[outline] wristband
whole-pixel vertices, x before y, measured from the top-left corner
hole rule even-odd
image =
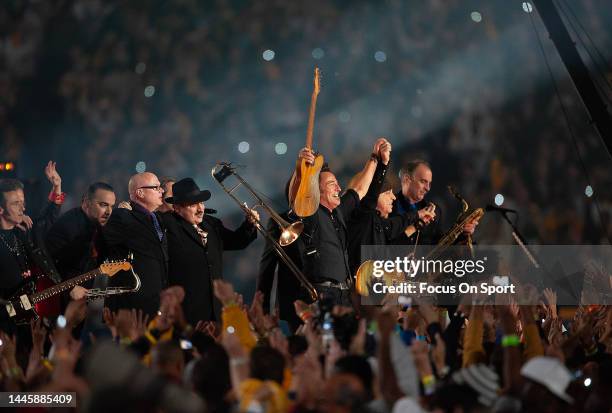
[[[435,376],[431,374],[430,374],[423,377],[422,376],[421,382],[422,380],[423,385],[427,386],[435,383]]]
[[[518,347],[520,344],[520,340],[518,336],[514,334],[510,334],[512,335],[503,335],[501,343],[502,347]]]
[[[41,364],[50,372],[54,371],[53,370],[53,365],[50,360],[46,359],[48,358],[44,358],[41,360]]]
[[[306,322],[312,318],[313,316],[313,312],[310,310],[305,310],[299,313],[299,317],[302,321]]]
[[[49,193],[48,200],[51,202],[55,203],[59,205],[63,204],[63,203],[65,199],[66,195],[64,192],[59,193],[61,194],[56,194],[56,193],[52,191]]]
[[[421,381],[423,385],[424,394],[426,395],[430,395],[434,393],[435,389],[436,382],[435,378],[436,377],[431,374],[424,376],[421,380]]]
[[[370,156],[370,160],[371,160],[378,163],[379,159],[378,155],[376,153],[372,153]]]

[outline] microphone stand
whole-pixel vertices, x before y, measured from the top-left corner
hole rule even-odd
[[[535,268],[538,269],[540,268],[540,265],[536,259],[527,247],[527,243],[516,226],[514,224],[509,218],[506,211],[499,211],[502,216],[508,223],[512,229],[512,236],[521,249]]]

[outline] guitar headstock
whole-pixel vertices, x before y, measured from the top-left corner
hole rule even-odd
[[[104,274],[110,277],[114,276],[117,272],[122,271],[126,271],[131,269],[131,263],[126,260],[119,261],[112,262],[106,262],[100,265],[100,271]]]
[[[314,74],[314,82],[313,80],[314,86],[313,94],[318,95],[320,91],[321,72],[319,68],[317,67],[315,67]]]

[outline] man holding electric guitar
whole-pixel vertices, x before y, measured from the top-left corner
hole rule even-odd
[[[61,177],[57,171],[55,162],[50,161],[45,168],[45,175],[52,185],[52,189],[48,196],[49,201],[39,216],[32,223],[25,214],[25,202],[24,187],[22,183],[15,179],[0,179],[0,284],[1,298],[6,299],[12,296],[21,287],[35,282],[40,289],[60,281],[58,273],[43,247],[42,238],[45,232],[58,218],[65,196],[61,188]],[[48,308],[47,311],[59,311],[59,303],[48,302],[47,306],[58,308]],[[6,330],[6,311],[1,316],[4,331],[12,331],[12,327]]]
[[[322,165],[320,173],[313,175],[317,181],[316,191],[319,198],[318,208],[310,215],[302,216],[304,227],[302,241],[305,245],[303,256],[303,272],[312,283],[320,295],[324,295],[336,304],[351,306],[351,292],[352,276],[350,270],[348,256],[348,232],[347,223],[350,216],[367,192],[379,161],[390,158],[391,144],[384,138],[378,138],[375,143],[373,149],[362,170],[353,181],[351,187],[340,197],[341,188],[335,175],[328,167]],[[298,163],[303,169],[317,165],[313,150],[306,146],[299,152]],[[289,200],[293,206],[300,200],[295,197]],[[308,175],[302,173],[302,178]]]

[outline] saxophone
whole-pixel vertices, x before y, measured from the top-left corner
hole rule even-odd
[[[434,248],[426,257],[426,258],[430,259],[438,257],[443,251],[454,243],[463,231],[463,227],[468,223],[474,221],[479,221],[484,214],[484,210],[482,208],[478,208],[469,213],[468,214],[469,207],[468,203],[451,187],[449,185],[448,189],[455,197],[461,201],[462,205],[462,210],[455,224],[440,240]],[[468,235],[467,244],[473,258],[474,254],[471,235]]]

